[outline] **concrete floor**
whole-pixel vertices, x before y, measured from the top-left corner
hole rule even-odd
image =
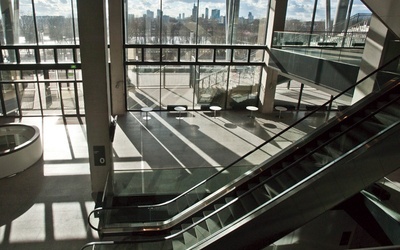
[[[119,117],[114,143],[115,191],[117,195],[133,195],[151,193],[174,193],[184,190],[202,178],[233,162],[282,130],[305,114],[289,111],[283,112],[280,118],[278,112],[268,114],[254,113],[254,118],[249,117],[250,111],[220,111],[215,115],[210,111],[189,111],[181,114],[182,120],[176,112],[154,111],[149,114],[150,120],[143,119],[144,114],[140,112],[131,112]],[[94,207],[91,191],[85,123],[84,119],[73,117],[66,118],[58,117],[27,117],[17,120],[2,117],[0,123],[19,122],[34,125],[40,129],[44,148],[43,159],[25,171],[9,178],[0,179],[0,249],[79,249],[86,243],[98,240],[96,233],[87,225],[87,216]],[[275,141],[274,148],[263,150],[262,158],[268,157],[314,129],[325,120],[326,116],[316,116]],[[177,181],[177,175],[184,173],[183,181]]]
[[[182,113],[182,119],[177,119],[178,113],[157,111],[149,114],[150,120],[144,120],[142,112],[132,112],[118,118],[118,124],[114,144],[114,164],[116,173],[115,188],[117,195],[127,195],[149,193],[175,193],[184,189],[193,184],[193,180],[172,183],[168,180],[177,173],[201,173],[194,179],[200,180],[202,174],[209,174],[230,163],[286,127],[299,117],[297,113],[285,112],[280,119],[277,113],[267,115],[256,112],[254,118],[249,117],[250,111],[239,111],[235,112],[221,111],[215,115],[210,111],[193,111]],[[74,117],[63,118],[59,117],[25,117],[20,119],[0,118],[0,124],[15,122],[38,126],[41,132],[44,152],[43,159],[23,172],[11,177],[0,179],[0,249],[80,249],[85,243],[99,239],[95,232],[89,228],[86,219],[94,205],[91,195],[90,177],[86,135],[85,120]],[[279,148],[291,144],[289,138],[282,138]],[[145,173],[139,177],[134,173]],[[140,182],[136,182],[138,177]]]

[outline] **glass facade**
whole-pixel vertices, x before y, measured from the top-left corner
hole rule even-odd
[[[1,1],[1,10],[0,44],[1,52],[1,63],[5,66],[0,70],[1,104],[1,114],[13,116],[77,115],[84,115],[84,107],[81,72],[79,68],[80,59],[78,41],[76,0],[60,1],[18,0],[20,1]]]
[[[242,107],[247,103],[256,104],[261,71],[263,50],[251,46],[258,46],[262,48],[265,44],[268,2],[255,4],[246,2],[221,0],[213,1],[196,1],[188,3],[183,1],[148,1],[145,5],[135,0],[127,0],[125,13],[126,27],[126,72],[127,82],[126,89],[128,110],[136,110],[144,106],[150,106],[157,109],[165,109],[170,105],[187,105],[189,109],[201,109],[210,105],[218,105],[226,109]],[[246,89],[246,95],[238,89]],[[247,73],[242,73],[244,67]],[[245,45],[241,50],[240,45]]]
[[[147,1],[125,0],[124,15],[125,54],[126,104],[127,110],[138,110],[142,107],[147,106],[162,110],[171,105],[187,105],[189,109],[201,109],[210,105],[218,105],[226,109],[242,108],[247,105],[256,105],[258,101],[268,23],[269,1],[260,2],[232,0],[222,0],[210,1],[196,0],[189,3],[185,1],[155,0]],[[80,69],[80,61],[77,10],[77,0],[57,0],[51,1],[31,0],[1,1],[0,32],[0,64],[5,65],[0,72],[0,115],[84,115],[82,79]],[[304,1],[288,0],[285,27],[274,39],[275,44],[299,40],[304,44],[330,42],[334,39],[336,43],[361,45],[364,40],[370,14],[359,0],[350,1],[346,9],[338,7],[338,0],[325,1],[309,0]],[[342,32],[345,28],[347,33],[339,39],[335,32]],[[299,35],[288,34],[289,31],[304,32]]]

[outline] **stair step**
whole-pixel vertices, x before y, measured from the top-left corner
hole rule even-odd
[[[178,237],[174,237],[174,239],[172,241],[172,248],[175,250],[182,250],[187,249],[187,248],[185,244],[184,239],[182,236],[176,236]],[[172,229],[171,234],[174,234],[180,231],[181,230],[173,230]],[[146,249],[145,247],[144,249]]]
[[[317,140],[317,144],[320,148],[322,146],[324,152],[325,152],[330,155],[334,158],[336,158],[341,155],[342,155],[344,150],[343,149],[342,144],[340,141],[341,133],[337,132],[333,133],[328,133],[328,137]]]
[[[256,208],[259,205],[255,199],[252,195],[246,195],[242,197],[239,200],[241,204],[246,211],[247,212],[249,212]],[[236,192],[238,196],[240,196],[244,194],[246,192],[243,190],[239,190]]]
[[[296,182],[289,174],[285,172],[280,172],[282,173],[275,172],[277,173],[275,177],[274,175],[274,178],[283,188],[285,190],[290,187],[294,185]]]
[[[363,122],[363,126],[364,128],[369,130],[370,131],[374,134],[375,134],[381,131],[387,127],[388,126],[386,126],[378,121],[374,120],[374,118],[372,118]]]
[[[209,233],[207,225],[205,221],[202,221],[193,228],[195,228],[196,236],[197,237],[199,241],[209,236],[210,235],[210,231]],[[203,219],[200,217],[195,217],[191,220],[195,223],[196,223],[201,219]]]
[[[129,248],[120,248],[121,249],[125,249],[136,250],[155,249],[171,249],[171,246],[174,250],[174,241],[171,242],[167,241],[156,241],[152,242],[144,242],[136,244],[135,243],[133,247],[131,244],[124,246]],[[183,249],[187,249],[187,247],[180,245],[178,248],[178,245],[176,249],[182,250]],[[116,249],[120,247],[115,246],[114,249]],[[104,248],[100,248],[98,249],[102,249]],[[179,242],[179,241],[180,240],[176,241]]]
[[[323,148],[326,153],[330,155],[333,159],[335,159],[339,157],[343,154],[343,151],[340,150],[335,147],[330,143],[330,144],[324,146],[324,148]]]
[[[303,170],[299,164],[292,166],[291,168],[287,170],[287,172],[292,178],[296,180],[296,182],[303,180],[305,178],[309,175],[305,170]]]
[[[225,208],[217,212],[217,214],[220,222],[222,226],[226,226],[233,222],[234,220],[234,218],[229,208]],[[215,204],[214,206],[216,210],[217,210],[224,206],[226,204]]]
[[[186,246],[190,246],[196,244],[198,241],[196,236],[196,232],[194,228],[191,228],[187,230],[183,233],[183,238]],[[190,224],[182,224],[182,229],[184,229],[192,225]]]
[[[393,116],[387,113],[382,112],[378,112],[380,113],[375,114],[375,118],[384,124],[387,125],[393,124],[393,123],[398,121],[399,118],[395,116]]]
[[[276,196],[277,195],[281,192],[283,191],[283,189],[281,185],[275,180],[272,178],[273,179],[269,179],[266,183],[264,183],[264,188],[266,189],[267,193],[271,198]],[[260,182],[263,182],[269,177],[263,176],[259,176]]]
[[[229,207],[231,214],[232,212],[233,217],[235,220],[243,216],[246,212],[244,208],[241,204],[240,202],[236,201],[236,202],[230,205]],[[228,203],[235,199],[234,197],[228,197],[225,199],[227,203]]]
[[[308,157],[306,157],[297,164],[302,168],[302,169],[308,173],[308,175],[309,175],[317,171],[321,166],[316,164],[315,160],[313,160]]]
[[[324,151],[320,149],[321,150],[317,151],[310,155],[310,158],[314,159],[317,165],[318,164],[320,166],[324,166],[333,160],[334,158],[330,155],[321,151]]]
[[[259,205],[263,204],[268,201],[272,198],[268,193],[264,186],[260,186],[258,187],[252,191],[252,194],[254,198],[255,198]],[[250,184],[248,185],[250,189],[252,189],[258,184]]]
[[[222,228],[221,224],[220,224],[218,216],[214,214],[210,217],[206,219],[206,224],[209,232],[212,234],[216,232]],[[208,216],[213,211],[205,211],[202,213],[206,216]]]
[[[186,250],[187,248],[183,242],[179,240],[174,240],[176,239],[172,240],[172,249],[177,250]],[[148,249],[150,248],[146,248],[148,247],[146,246],[147,247],[142,249]]]
[[[383,111],[389,115],[396,117],[400,117],[400,103],[399,105],[396,101],[388,106],[383,108]],[[377,107],[380,108],[387,104],[385,103],[387,102],[378,102]]]

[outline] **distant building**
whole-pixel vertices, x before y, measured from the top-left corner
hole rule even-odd
[[[192,11],[192,20],[195,21],[196,21],[198,14],[198,9],[196,5],[194,3]]]
[[[154,19],[154,12],[149,10],[147,10],[146,15],[147,18],[150,19]]]
[[[212,9],[211,12],[211,19],[214,19],[219,20],[220,18],[220,10],[218,9]]]
[[[248,16],[248,20],[249,22],[253,22],[254,21],[254,17],[251,11],[250,13],[249,11]]]

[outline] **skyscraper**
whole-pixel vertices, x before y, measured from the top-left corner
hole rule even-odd
[[[194,22],[197,18],[198,13],[198,9],[196,5],[194,3],[192,11],[192,19]]]
[[[211,13],[211,17],[212,19],[216,19],[219,20],[220,18],[220,10],[218,9],[212,9]]]

